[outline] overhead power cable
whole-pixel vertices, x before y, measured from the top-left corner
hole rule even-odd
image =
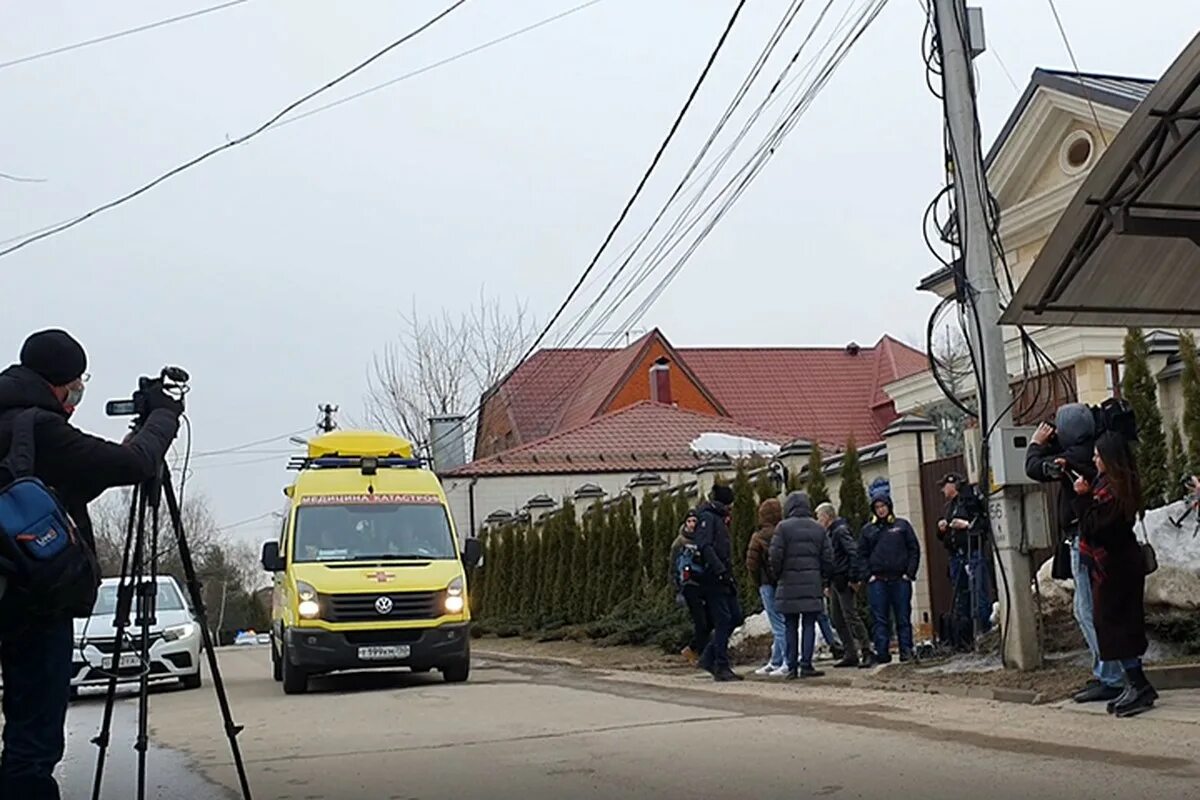
[[[249,0],[230,0],[230,1],[173,17],[146,24],[68,45],[63,46],[0,63],[0,70],[14,66],[38,60],[147,31],[208,14],[243,4]]]
[[[1061,37],[1066,49],[1076,75],[1077,80],[1084,94],[1092,116],[1104,146],[1109,146],[1103,127],[1100,122],[1090,89],[1084,81],[1078,62],[1066,31],[1065,27],[1054,0],[1048,0],[1049,5]]]
[[[590,8],[604,0],[590,0],[582,4],[473,47],[454,55],[429,64],[389,80],[294,116],[284,118],[267,127],[266,132],[272,131],[362,98],[459,60],[478,53]],[[55,223],[4,239],[0,239],[0,246],[21,240],[70,223],[76,217],[68,217]]]
[[[616,326],[617,331],[638,324],[715,227],[725,216],[777,151],[783,140],[792,130],[853,47],[882,11],[888,0],[872,0],[862,10],[831,56],[824,64],[811,84],[798,90],[796,100],[792,103],[781,121],[764,140],[750,160],[729,181],[658,261],[662,261],[720,200],[721,205],[696,238],[668,272],[621,325]],[[657,267],[657,263],[640,279],[644,281]],[[819,52],[824,53],[832,43],[830,38]],[[636,288],[636,284],[624,293],[627,298]],[[772,91],[779,86],[778,80]]]
[[[192,458],[197,459],[243,452],[250,448],[259,447],[306,433],[312,429],[309,427],[305,427],[298,430],[266,438],[228,447],[195,453]]]
[[[272,131],[340,106],[480,52],[528,33],[587,9],[598,4],[604,0],[590,0],[582,4],[478,45],[443,59],[318,107],[282,120],[271,126]]]
[[[0,172],[0,179],[21,183],[43,183],[48,180],[44,178],[40,178],[16,175],[8,173]]]
[[[415,29],[397,39],[358,64],[323,85],[291,103],[252,131],[211,149],[196,157],[172,169],[140,187],[67,222],[54,226],[26,238],[0,251],[0,257],[6,256],[35,242],[65,231],[103,212],[128,202],[178,174],[197,165],[223,151],[242,144],[259,135],[296,108],[344,81],[429,28],[465,4],[468,0],[457,0],[448,7]]]
[[[509,376],[534,353],[549,334],[595,268],[639,197],[686,116],[724,46],[745,5],[747,0],[738,0],[717,42],[679,112],[631,195],[592,258],[562,302],[529,346],[517,361]],[[481,401],[466,418],[465,422],[478,418],[482,412],[482,396]],[[431,450],[441,440],[433,440],[429,445]],[[450,430],[442,436],[450,436]]]

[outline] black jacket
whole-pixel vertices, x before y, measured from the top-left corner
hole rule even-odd
[[[157,410],[151,413],[141,430],[124,444],[117,444],[83,433],[69,423],[67,414],[44,379],[24,367],[12,366],[0,373],[0,457],[6,455],[10,447],[13,421],[20,411],[29,408],[39,408],[52,413],[42,415],[35,429],[35,476],[55,490],[61,502],[73,519],[83,540],[95,549],[94,534],[86,505],[110,488],[136,484],[154,476],[178,430],[178,418],[171,411]]]
[[[843,589],[850,583],[858,583],[867,580],[866,567],[860,556],[858,543],[846,519],[838,518],[831,526],[828,532],[832,553],[832,567],[831,580],[838,589]]]
[[[979,552],[987,533],[987,524],[982,503],[975,493],[969,489],[963,490],[952,500],[947,503],[942,519],[949,523],[960,519],[969,522],[971,527],[962,531],[949,527],[943,533],[940,529],[937,535],[950,554],[968,554],[968,549],[972,552]]]
[[[1056,478],[1053,474],[1053,464],[1058,459],[1064,459],[1070,469],[1087,479],[1090,484],[1095,484],[1097,476],[1093,461],[1095,438],[1095,427],[1091,409],[1081,404],[1069,404],[1059,408],[1056,413],[1055,423],[1056,433],[1046,445],[1029,444],[1026,456],[1026,473],[1031,479],[1044,483],[1059,483],[1058,518],[1060,533],[1066,534],[1076,532],[1079,523],[1075,505],[1074,479],[1068,474]]]
[[[825,531],[813,517],[808,496],[803,492],[793,492],[785,499],[784,518],[777,526],[770,548],[771,569],[778,578],[775,591],[775,607],[781,614],[817,613],[824,610],[823,587],[832,573],[832,555],[830,543]]]
[[[890,514],[884,519],[873,518],[863,529],[860,539],[860,547],[868,568],[869,576],[884,579],[892,579],[906,576],[915,581],[920,561],[920,546],[914,530],[908,521]]]
[[[697,508],[698,521],[692,542],[700,549],[704,562],[705,571],[704,580],[708,584],[731,579],[733,566],[731,537],[726,520],[730,512],[725,505],[715,501],[710,501]]]

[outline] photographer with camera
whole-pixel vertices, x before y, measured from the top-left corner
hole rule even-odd
[[[3,671],[3,752],[0,756],[0,800],[56,800],[61,796],[52,773],[64,754],[65,722],[70,690],[73,638],[72,617],[90,616],[100,578],[87,505],[109,488],[138,484],[155,476],[178,429],[183,403],[167,394],[161,381],[146,381],[134,400],[144,421],[121,445],[85,434],[68,422],[84,396],[87,360],[82,346],[63,330],[47,330],[31,335],[21,348],[20,363],[0,372],[0,469],[0,494],[14,485],[9,483],[25,476],[41,480],[66,513],[71,544],[62,557],[62,577],[49,593],[44,585],[32,585],[29,573],[11,570],[12,559],[0,558],[6,585],[0,604],[0,665]],[[0,537],[7,548],[13,535],[0,515]],[[25,465],[32,475],[15,474]]]
[[[1094,679],[1076,693],[1073,698],[1077,703],[1106,702],[1117,699],[1125,689],[1121,664],[1101,660],[1095,624],[1091,574],[1087,565],[1081,561],[1079,515],[1076,509],[1074,483],[1081,478],[1094,485],[1097,475],[1093,460],[1096,435],[1096,425],[1093,411],[1082,403],[1073,403],[1058,408],[1054,425],[1043,423],[1034,434],[1027,451],[1026,472],[1032,480],[1059,485],[1058,522],[1061,541],[1070,543],[1070,570],[1074,583],[1074,615],[1093,658]]]
[[[981,499],[961,475],[952,472],[945,475],[939,482],[946,504],[943,516],[938,522],[938,538],[948,552],[950,577],[954,600],[952,615],[954,622],[953,638],[956,645],[970,649],[977,623],[979,634],[985,633],[990,629],[992,609],[990,571],[985,552],[988,525]]]

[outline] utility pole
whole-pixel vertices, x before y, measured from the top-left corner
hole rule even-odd
[[[1041,664],[1033,597],[1030,559],[1020,548],[1019,526],[1022,498],[1020,486],[994,486],[994,476],[1004,476],[1002,428],[1012,428],[1012,399],[1002,330],[999,321],[1001,310],[988,217],[988,195],[978,135],[972,72],[972,53],[965,38],[971,31],[965,0],[934,0],[935,20],[942,61],[944,102],[953,158],[957,224],[964,265],[970,329],[967,333],[984,374],[977,396],[987,414],[981,415],[989,458],[980,477],[980,490],[986,494],[992,536],[1001,570],[998,577],[1005,664],[1024,670],[1033,669]],[[971,17],[978,27],[973,38],[982,46],[982,15]]]
[[[326,404],[322,406],[318,406],[318,410],[321,416],[317,424],[317,430],[323,433],[328,433],[334,431],[337,427],[334,417],[338,410],[337,406]]]

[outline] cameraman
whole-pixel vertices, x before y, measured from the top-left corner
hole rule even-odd
[[[1094,485],[1097,475],[1093,460],[1097,425],[1092,410],[1084,404],[1074,403],[1058,408],[1054,425],[1042,423],[1033,436],[1027,452],[1026,471],[1031,480],[1059,484],[1058,515],[1061,540],[1070,540],[1071,570],[1074,581],[1074,615],[1093,657],[1095,678],[1073,696],[1078,703],[1110,701],[1120,696],[1124,688],[1123,674],[1119,663],[1100,661],[1099,646],[1093,616],[1092,582],[1090,572],[1080,559],[1079,519],[1075,509],[1073,484],[1079,477]]]
[[[946,503],[944,515],[938,522],[938,538],[946,549],[950,560],[950,576],[954,599],[953,616],[955,623],[954,636],[958,645],[963,646],[974,640],[975,621],[980,633],[986,633],[990,627],[992,608],[989,565],[985,550],[988,527],[981,500],[961,475],[951,472],[938,481]]]
[[[81,540],[94,551],[95,542],[87,505],[108,488],[137,484],[155,476],[178,429],[183,403],[168,396],[159,383],[142,392],[139,398],[146,415],[144,425],[121,445],[85,434],[68,422],[83,398],[87,360],[82,346],[63,330],[47,330],[31,335],[21,348],[20,363],[0,372],[0,458],[9,452],[16,417],[25,409],[40,409],[34,428],[35,456],[34,475],[54,490],[77,527]],[[64,731],[72,668],[73,627],[70,612],[62,608],[32,607],[10,588],[0,599],[0,665],[3,671],[3,752],[0,756],[0,800],[57,800],[60,796],[53,772],[64,753]]]

